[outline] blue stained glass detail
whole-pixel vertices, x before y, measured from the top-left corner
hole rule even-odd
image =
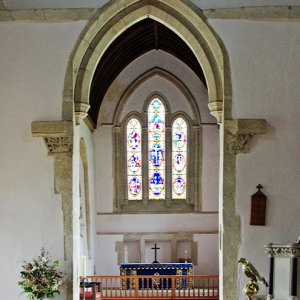
[[[162,163],[164,159],[164,152],[161,147],[160,144],[154,144],[152,149],[150,151],[150,159],[154,167],[159,167]]]
[[[158,197],[161,193],[161,192],[164,188],[164,181],[160,174],[161,173],[155,172],[157,173],[154,173],[152,178],[150,180],[150,187],[154,195]]]
[[[175,193],[175,194],[180,196],[181,195],[184,193],[185,193],[185,182],[183,178],[179,177],[178,177],[174,180],[173,185],[173,190]]]
[[[128,200],[142,200],[142,180],[141,147],[142,142],[141,139],[141,126],[139,122],[135,117],[129,120],[127,127],[127,182]]]
[[[155,114],[149,123],[150,123],[149,126],[150,132],[152,133],[153,139],[159,139],[164,130],[164,123],[159,116]]]
[[[136,177],[134,177],[129,180],[128,188],[129,186],[129,192],[133,197],[134,195],[134,197],[139,195],[141,191],[142,186],[141,181]]]
[[[174,162],[174,167],[176,171],[180,172],[184,170],[185,166],[185,158],[183,154],[181,153],[179,153],[175,155]]]
[[[129,143],[130,148],[134,150],[138,149],[140,144],[141,138],[140,140],[140,136],[134,129],[133,131],[129,133],[128,141]]]
[[[173,140],[175,147],[179,150],[180,150],[185,146],[186,140],[186,136],[184,132],[183,132],[178,131],[177,133],[176,131],[174,142]]]
[[[161,106],[161,104],[160,100],[156,99],[154,99],[151,104],[154,109],[155,110],[159,110]]]
[[[128,162],[128,166],[133,173],[135,173],[139,171],[140,171],[141,164],[141,160],[140,156],[139,156],[135,154],[134,154],[130,156]]]
[[[183,118],[179,117],[174,120],[172,127],[172,140],[173,144],[172,151],[172,183],[173,181],[172,188],[172,199],[186,199],[186,185],[187,175],[186,171],[187,149],[187,126],[186,122]]]
[[[148,122],[148,146],[149,186],[149,199],[165,199],[165,181],[164,183],[165,170],[165,108],[162,102],[159,98],[153,98],[149,105],[147,114]]]

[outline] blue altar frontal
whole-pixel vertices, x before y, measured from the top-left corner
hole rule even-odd
[[[193,264],[191,263],[135,263],[122,263],[120,266],[120,275],[128,275],[126,276],[135,275],[193,275]]]
[[[144,263],[122,263],[120,266],[120,275],[123,276],[147,276],[154,275],[158,276],[185,275],[193,275],[193,263],[150,263],[152,264]],[[143,283],[139,280],[139,288],[143,287],[146,288],[152,286],[152,280],[148,281],[145,279]],[[164,288],[171,287],[171,279],[164,279],[162,284]],[[181,280],[181,285],[185,285],[185,280]]]

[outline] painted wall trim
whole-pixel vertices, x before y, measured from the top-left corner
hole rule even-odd
[[[10,10],[6,9],[4,3],[0,0],[0,22],[27,22],[50,23],[68,22],[72,21],[89,20],[94,15],[97,10],[96,8],[84,8],[50,9],[32,9]],[[229,19],[252,20],[262,21],[263,20],[281,21],[290,20],[300,21],[300,6],[259,6],[257,7],[222,8],[203,10],[203,13],[207,19]]]

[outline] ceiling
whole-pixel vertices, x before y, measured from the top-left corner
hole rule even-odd
[[[205,77],[199,63],[190,48],[172,31],[160,23],[150,18],[141,21],[132,26],[122,34],[111,44],[102,57],[96,69],[91,86],[89,102],[91,106],[89,114],[94,123],[97,124],[97,119],[102,101],[109,87],[121,71],[135,59],[151,50],[159,49],[173,55],[190,67],[206,87]]]
[[[3,1],[8,9],[30,9],[53,8],[98,8],[102,6],[110,0],[25,0],[3,0]],[[300,0],[190,0],[202,9],[231,8],[239,7],[260,6],[296,6],[300,5]]]

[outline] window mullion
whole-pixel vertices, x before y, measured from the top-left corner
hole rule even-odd
[[[168,126],[167,128],[166,126],[166,135],[165,146],[166,152],[165,150],[166,164],[166,176],[165,174],[166,180],[166,204],[169,205],[171,204],[172,200],[172,128]]]
[[[202,171],[201,166],[201,157],[199,153],[202,149],[201,128],[200,126],[193,126],[190,132],[191,137],[188,150],[189,155],[188,156],[188,162],[191,172],[188,176],[188,182],[187,199],[193,202],[190,204],[194,204],[194,211],[201,211],[202,209],[201,192],[200,194],[201,189],[201,185],[202,181],[200,180]],[[193,148],[197,151],[192,151]]]
[[[149,172],[148,167],[149,169],[148,162],[148,131],[147,127],[143,127],[142,130],[142,172],[143,200],[144,205],[146,206],[148,205],[149,197]]]

